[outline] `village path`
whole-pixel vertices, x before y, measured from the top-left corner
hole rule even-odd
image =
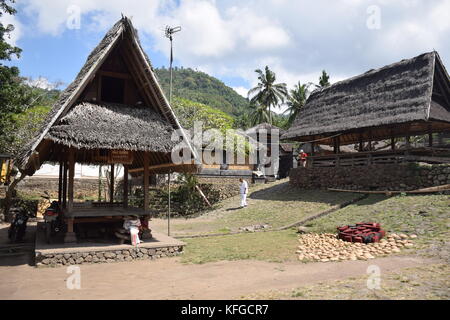
[[[367,276],[367,266],[374,265],[380,266],[381,274],[395,272],[405,268],[422,266],[432,263],[433,261],[414,256],[396,256],[363,261],[351,261],[335,263],[271,263],[259,261],[234,261],[218,262],[199,265],[180,263],[179,258],[169,258],[153,261],[139,261],[124,263],[101,264],[81,266],[81,290],[70,290],[66,288],[66,279],[70,276],[65,268],[36,268],[25,264],[17,265],[0,259],[0,299],[145,299],[238,299],[243,296],[273,290],[287,290],[324,281],[341,280],[351,277]]]

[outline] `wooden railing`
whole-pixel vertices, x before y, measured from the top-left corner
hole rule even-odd
[[[390,151],[362,152],[336,154],[321,156],[313,156],[308,158],[308,167],[328,167],[351,166],[364,166],[376,164],[388,164],[410,162],[443,163],[450,163],[450,148],[413,148],[409,149]]]

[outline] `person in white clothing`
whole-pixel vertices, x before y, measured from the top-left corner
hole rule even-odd
[[[247,202],[248,188],[248,184],[243,178],[239,179],[240,183],[240,190],[241,202],[240,204],[241,208],[247,207]]]

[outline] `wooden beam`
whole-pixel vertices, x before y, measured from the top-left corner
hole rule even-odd
[[[144,162],[143,160],[144,168],[144,173],[143,177],[144,181],[143,182],[144,202],[144,211],[147,212],[149,211],[149,156],[148,152],[144,152]]]
[[[106,76],[115,78],[126,79],[132,79],[132,77],[131,75],[127,73],[115,72],[110,71],[106,71],[100,70],[102,71],[98,71],[97,75],[98,74],[102,76]]]
[[[75,165],[75,151],[74,147],[69,149],[68,164],[68,168],[69,172],[68,177],[68,201],[67,208],[69,213],[73,211],[74,190],[74,185]]]
[[[156,165],[148,166],[148,170],[150,171],[160,169],[172,168],[180,166],[189,165],[193,165],[195,164],[193,160],[190,164],[177,164],[169,163]],[[131,169],[130,168],[129,173],[134,173],[143,172],[144,170],[144,168],[137,168],[133,169]]]
[[[128,176],[129,174],[128,169],[129,169],[128,165],[124,165],[124,169],[123,186],[123,206],[124,208],[128,208],[128,191],[129,185]]]
[[[196,189],[199,193],[205,202],[209,207],[212,207],[211,203],[209,201],[201,189],[197,184],[195,187]]]

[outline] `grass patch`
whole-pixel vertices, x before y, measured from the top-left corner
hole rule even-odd
[[[337,226],[367,221],[375,221],[381,223],[383,227],[390,232],[395,232],[414,233],[424,238],[448,236],[449,211],[450,207],[450,197],[446,195],[434,195],[420,196],[416,195],[388,197],[380,195],[371,195],[366,199],[342,209],[329,215],[310,222],[308,225],[313,232],[335,232]]]
[[[274,228],[282,227],[296,222],[331,208],[336,205],[351,201],[360,195],[349,193],[340,193],[315,190],[302,190],[290,187],[286,181],[263,186],[259,186],[249,197],[249,207],[242,209],[238,209],[239,203],[239,197],[228,199],[221,203],[221,208],[215,210],[207,213],[200,217],[189,219],[172,219],[172,229],[175,235],[191,235],[217,233],[220,230],[227,230],[226,232],[238,231],[240,227],[244,227],[259,224],[267,224]],[[164,223],[155,219],[154,224],[156,228]]]
[[[295,253],[295,249],[297,241],[297,234],[292,230],[288,230],[277,232],[265,232],[249,233],[234,235],[204,238],[199,238],[183,239],[187,244],[185,251],[181,259],[182,263],[189,263],[200,264],[219,261],[246,260],[259,260],[273,262],[293,261],[297,258]]]

